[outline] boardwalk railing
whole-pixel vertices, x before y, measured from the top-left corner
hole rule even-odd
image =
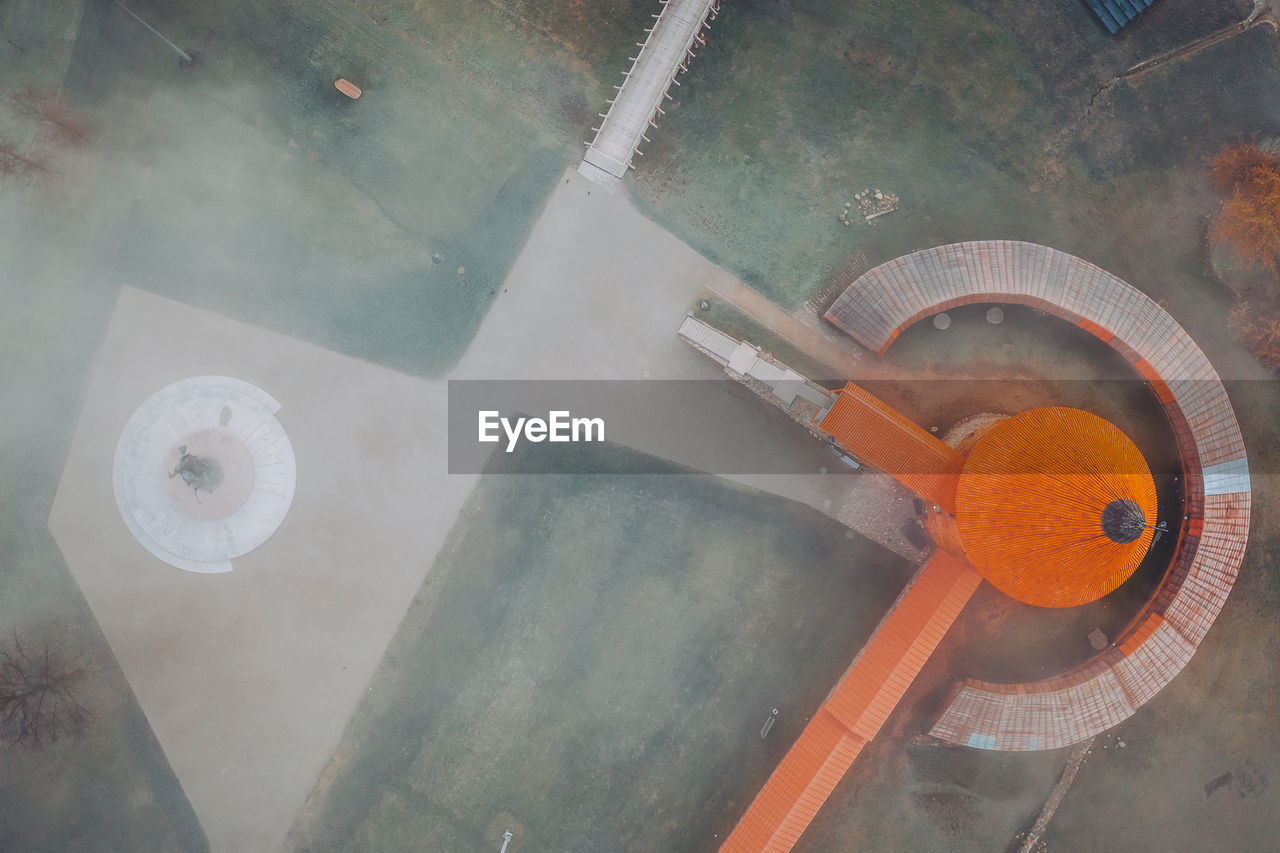
[[[633,165],[633,159],[642,141],[648,141],[645,131],[656,124],[656,117],[663,113],[661,105],[671,85],[680,85],[675,76],[686,68],[702,31],[717,14],[721,0],[662,0],[662,8],[643,43],[636,43],[640,50],[627,71],[607,114],[601,114],[602,120],[577,171],[596,182],[612,189]]]

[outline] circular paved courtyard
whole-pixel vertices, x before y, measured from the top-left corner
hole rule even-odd
[[[291,506],[296,482],[296,465],[292,445],[274,414],[281,405],[264,391],[242,380],[220,376],[197,376],[174,383],[153,394],[132,415],[119,438],[113,463],[113,484],[117,506],[132,535],[153,555],[176,568],[203,573],[231,571],[231,560],[258,547],[277,530]]]

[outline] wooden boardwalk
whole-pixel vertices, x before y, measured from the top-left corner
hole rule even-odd
[[[1137,289],[1087,261],[1043,246],[1013,241],[982,241],[947,245],[909,254],[868,271],[843,293],[824,316],[871,350],[883,353],[906,326],[942,310],[969,303],[993,302],[1029,305],[1076,324],[1119,351],[1149,383],[1171,421],[1182,463],[1184,513],[1173,560],[1153,600],[1117,637],[1113,646],[1081,665],[1049,679],[1021,684],[992,684],[969,679],[957,685],[930,734],[953,743],[998,750],[1054,749],[1082,741],[1122,722],[1184,669],[1221,609],[1240,569],[1249,530],[1251,491],[1245,447],[1230,401],[1217,373],[1197,345],[1169,314]]]
[[[674,84],[679,86],[676,76],[689,62],[700,32],[719,9],[719,0],[662,0],[662,8],[633,62],[608,110],[577,171],[607,188],[614,188],[629,169],[648,128],[654,126],[667,90]]]
[[[865,745],[874,738],[983,578],[964,560],[939,550],[922,566],[792,746],[721,847],[721,853],[784,853],[793,847]]]

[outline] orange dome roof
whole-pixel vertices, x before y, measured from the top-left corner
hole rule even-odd
[[[1154,481],[1141,452],[1119,428],[1099,417],[1077,409],[1055,407],[1028,410],[997,424],[971,451],[960,477],[956,497],[956,522],[968,559],[996,588],[1019,601],[1045,607],[1070,607],[1091,602],[1114,590],[1134,572],[1152,541],[1157,505]]]

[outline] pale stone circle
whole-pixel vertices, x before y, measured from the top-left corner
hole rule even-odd
[[[165,563],[188,571],[206,573],[231,571],[231,560],[259,547],[280,527],[292,503],[296,484],[296,464],[292,444],[275,414],[281,405],[267,393],[243,380],[220,376],[199,376],[178,381],[158,391],[142,403],[123,428],[114,456],[113,483],[117,506],[128,529],[144,548]]]

